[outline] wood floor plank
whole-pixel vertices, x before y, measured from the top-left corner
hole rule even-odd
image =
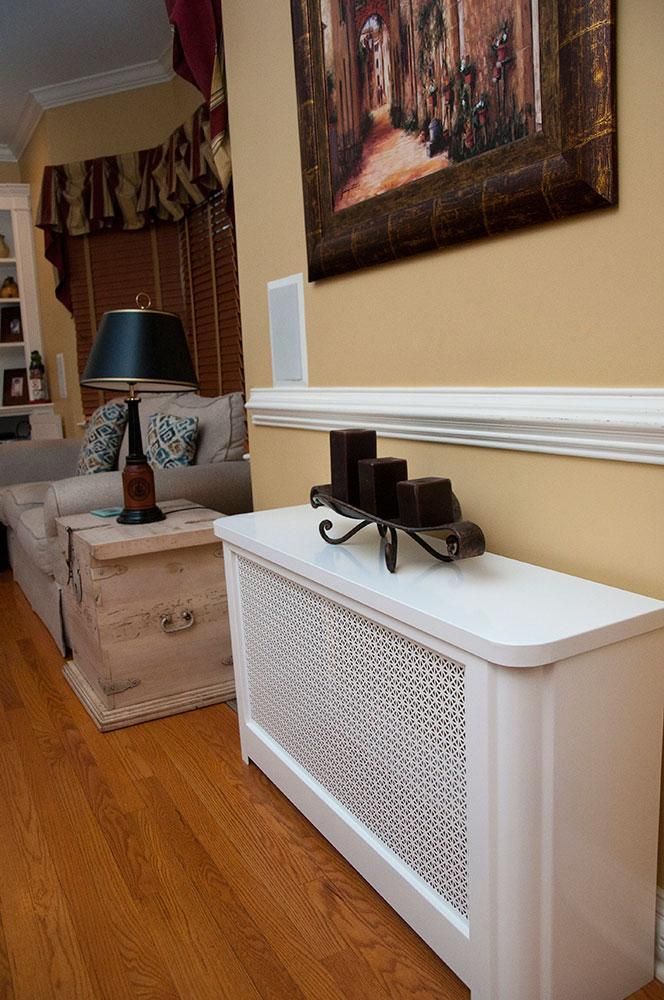
[[[146,838],[150,844],[153,860],[159,871],[162,888],[158,898],[151,898],[144,903],[143,910],[148,915],[165,962],[182,997],[196,995],[197,1000],[233,1000],[240,997],[250,1000],[260,1000],[260,995],[247,971],[235,954],[226,938],[218,932],[213,915],[202,900],[191,879],[172,850],[163,826],[164,816],[157,811],[144,810],[139,817]],[[192,968],[197,971],[192,981]]]
[[[67,998],[93,996],[94,990],[83,961],[65,897],[33,802],[29,792],[21,760],[17,751],[13,749],[0,755],[0,798],[4,804],[0,826],[0,835],[3,847],[4,871],[10,870],[20,879],[21,887],[29,891],[34,918],[33,927],[39,938],[39,951],[28,954],[28,964],[16,977],[28,981],[32,990],[33,964],[38,954],[42,969],[47,973],[51,995]]]
[[[6,678],[16,695],[16,700],[13,706],[25,709],[29,717],[32,730],[40,751],[47,762],[62,761],[65,757],[65,751],[50,718],[47,705],[33,676],[31,659],[26,660],[19,645],[20,639],[11,638],[6,647],[7,657],[4,668]],[[38,677],[39,668],[35,672]]]
[[[416,938],[418,951],[417,976],[412,977],[413,932],[378,895],[324,839],[303,816],[293,809],[279,790],[256,767],[244,765],[238,752],[237,716],[225,715],[200,712],[190,722],[218,758],[224,774],[224,784],[236,787],[239,793],[249,783],[250,799],[245,808],[252,808],[255,823],[275,831],[293,851],[305,852],[318,868],[318,876],[307,883],[307,892],[317,912],[322,913],[327,926],[335,928],[360,967],[368,952],[382,987],[393,990],[397,996],[440,995],[441,967],[446,974],[443,985],[451,997],[467,1000],[469,991],[420,938]]]
[[[61,734],[66,734],[65,749],[77,756],[86,753],[79,748],[82,741],[89,752],[93,746],[95,765],[103,772],[103,777],[122,811],[129,814],[142,808],[142,797],[136,788],[135,779],[144,777],[145,773],[134,774],[117,755],[116,744],[111,737],[100,734],[95,724],[77,698],[72,696],[71,690],[63,680],[61,669],[54,673],[44,670],[33,644],[18,642],[25,661],[30,667],[31,675],[38,687],[39,702],[47,706],[49,717]]]
[[[44,763],[25,711],[14,710],[10,715],[10,723],[18,749],[25,763],[27,779],[59,873],[64,884],[70,911],[86,966],[97,982],[99,999],[117,1000],[118,996],[154,998],[177,998],[178,993],[160,962],[149,925],[144,921],[133,897],[129,891],[69,761],[65,759]]]
[[[2,917],[1,896],[0,898],[0,1000],[16,1000],[16,995],[14,991],[12,974]]]
[[[21,871],[15,864],[5,863],[0,881],[0,913],[3,923],[7,954],[7,965],[10,981],[2,984],[2,989],[17,1000],[34,1000],[35,996],[49,998],[53,995],[46,966],[40,960],[45,946],[43,941],[42,932],[34,912],[29,891],[21,876]]]
[[[0,746],[7,745],[12,743],[12,739],[6,715],[5,709],[0,700]],[[0,670],[2,669],[0,665]]]
[[[333,883],[326,879],[308,885],[306,890],[317,898],[317,904],[324,910],[331,925],[336,927],[350,944],[349,951],[355,958],[355,964],[359,967],[365,966],[371,969],[376,980],[388,996],[406,1000],[469,1000],[470,992],[457,976],[436,957],[433,964],[415,965],[411,951],[392,930],[393,920],[382,921],[358,919],[355,895],[352,886],[344,893]]]
[[[627,999],[628,1000],[664,1000],[664,984],[654,980],[652,982]]]
[[[265,878],[255,867],[255,856],[245,850],[241,839],[238,844],[228,833],[223,815],[218,816],[214,804],[200,798],[196,788],[206,790],[206,782],[195,782],[192,772],[182,773],[146,727],[136,727],[131,734],[140,750],[150,757],[157,777],[197,838],[212,858],[232,892],[235,901],[242,906],[261,929],[266,939],[305,997],[315,1000],[323,997],[327,1000],[348,1000],[337,988],[333,979],[314,953],[314,946],[318,944],[318,931],[307,923],[308,910],[295,895],[284,900],[281,893],[284,883],[281,871],[274,866]],[[289,1000],[287,993],[282,1000]]]
[[[32,1000],[36,996],[50,997],[51,989],[47,968],[40,962],[35,963],[35,956],[41,956],[44,945],[42,930],[35,916],[31,896],[20,865],[16,863],[12,829],[5,809],[0,811],[0,836],[4,845],[2,871],[0,879],[0,918],[3,926],[4,952],[6,956],[2,965],[2,975],[9,975],[6,982],[3,977],[0,992],[20,1000]]]
[[[344,941],[360,956],[367,936],[386,944],[392,957],[406,953],[410,964],[413,958],[413,947],[417,948],[417,964],[422,982],[427,983],[426,989],[434,989],[440,974],[441,961],[420,938],[413,944],[413,932],[365,880],[360,878],[348,863],[297,810],[293,809],[281,792],[255,767],[245,765],[238,752],[239,741],[236,716],[229,713],[212,715],[204,710],[191,719],[191,725],[202,737],[206,746],[217,755],[224,774],[224,784],[235,787],[239,794],[244,789],[250,796],[245,808],[251,810],[256,825],[267,827],[295,852],[304,853],[317,867],[318,873],[311,885],[336,886],[336,899],[353,899],[353,920],[345,921],[340,911],[332,922],[323,897],[313,903],[318,910],[325,913],[325,922],[337,928]],[[450,974],[450,989],[459,990],[460,981],[447,968]],[[462,986],[460,996],[467,997],[468,991]]]
[[[274,816],[267,817],[267,824],[257,822],[261,787],[268,780],[254,768],[247,768],[240,757],[237,715],[229,709],[220,707],[213,715],[205,710],[195,713],[188,725],[183,725],[183,716],[175,716],[165,721],[165,726],[171,737],[170,746],[178,745],[177,760],[190,756],[193,747],[201,743],[205,750],[204,774],[214,776],[215,785],[222,790],[233,805],[233,814],[245,830],[259,841],[268,839],[264,831],[269,830],[269,841],[272,854],[290,875],[304,882],[320,877],[320,869],[308,851],[300,849],[298,840],[280,836],[279,824]],[[295,810],[291,810],[300,835],[311,828],[307,820]],[[283,795],[267,782],[281,800]]]
[[[16,638],[29,636],[32,625],[38,629],[43,629],[43,625],[34,613],[19,588],[14,584],[10,572],[0,573],[0,636],[12,636]]]
[[[11,634],[5,633],[0,648],[0,705],[5,709],[20,707],[21,702],[13,682],[10,669],[10,654],[14,638]]]
[[[100,734],[62,677],[62,657],[7,573],[0,575],[0,1000],[337,1000],[462,1000],[469,992],[374,891],[254,766],[245,767],[240,757],[236,716],[224,704],[107,734]],[[628,1000],[664,1000],[664,986],[653,981]]]
[[[31,639],[17,640],[16,644],[20,658],[20,665],[14,659],[14,670],[19,672],[15,682],[20,691],[23,702],[30,711],[33,726],[37,732],[43,731],[56,738],[62,749],[56,756],[76,756],[81,739],[98,748],[104,746],[103,741],[97,741],[98,730],[77,698],[72,698],[68,685],[63,682],[62,669],[63,659],[58,656],[57,669],[44,669],[43,660],[44,645],[37,643]],[[118,781],[122,788],[128,783],[125,772],[121,769]],[[130,801],[130,808],[139,808],[140,798],[135,795]],[[70,730],[73,735],[73,748],[67,745]]]
[[[284,967],[263,933],[235,897],[219,868],[194,834],[158,780],[153,777],[145,780],[144,785],[149,814],[158,818],[157,828],[164,840],[161,850],[170,849],[177,858],[183,869],[190,873],[200,901],[215,924],[222,940],[228,942],[238,959],[244,963],[261,997],[270,1000],[287,997],[291,1000],[303,1000],[302,992]]]
[[[346,997],[351,997],[355,1000],[376,1000],[376,998],[387,998],[393,996],[392,991],[386,993],[369,964],[359,959],[353,949],[348,949],[325,958],[322,962],[328,970],[341,994]]]
[[[132,780],[136,784],[140,783],[143,779],[153,777],[154,773],[150,762],[136,749],[131,740],[132,727],[125,729],[120,729],[106,734],[106,740],[121,768]]]
[[[209,748],[194,737],[190,728],[181,725],[180,717],[166,720],[165,728],[169,735],[168,750],[176,767],[187,772],[198,797],[207,804],[217,817],[223,817],[225,831],[235,844],[242,844],[243,854],[255,873],[269,886],[277,870],[280,874],[279,891],[282,904],[298,914],[307,924],[309,944],[315,957],[321,958],[343,949],[346,943],[324,919],[322,914],[302,894],[300,886],[319,877],[320,872],[309,856],[298,850],[297,843],[285,841],[274,827],[257,822],[249,793],[239,798],[237,792],[226,780],[227,768]],[[253,774],[247,773],[246,779],[253,782]]]
[[[14,677],[16,687],[31,714],[31,719],[54,757],[59,757],[61,748],[78,778],[91,810],[111,850],[129,891],[137,900],[158,892],[158,885],[147,862],[139,831],[132,815],[122,811],[87,741],[75,724],[66,702],[67,692],[58,686],[40,667],[37,651],[31,638],[17,641],[17,649],[20,657],[16,662]],[[88,718],[81,720],[88,730],[88,737],[98,735],[88,727],[92,724]],[[132,807],[136,808],[140,800],[137,792],[131,800]],[[103,753],[103,741],[96,741],[98,751]],[[117,777],[120,772],[110,770]]]

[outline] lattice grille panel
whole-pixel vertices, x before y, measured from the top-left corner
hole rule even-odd
[[[467,869],[466,771],[464,666],[451,660],[300,585],[241,556],[238,565],[251,717],[330,793],[461,915],[467,917]]]

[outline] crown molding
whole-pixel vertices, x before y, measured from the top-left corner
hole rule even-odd
[[[363,427],[376,430],[380,436],[391,438],[664,465],[664,389],[623,388],[619,389],[524,387],[506,388],[473,388],[429,387],[415,388],[279,387],[253,389],[247,404],[254,425],[327,431],[338,428]]]
[[[169,74],[169,79],[173,78],[175,74],[172,63],[173,59],[173,41],[174,29],[171,24],[171,39],[168,44],[163,50],[156,60],[162,67],[164,71]]]
[[[45,110],[102,96],[166,82],[173,79],[175,75],[171,65],[172,46],[168,45],[157,59],[90,76],[78,78],[61,83],[33,89],[26,100],[11,144],[0,145],[0,162],[15,162],[22,156]]]
[[[12,149],[16,160],[20,159],[24,152],[43,114],[43,110],[30,93],[23,105],[21,113],[14,135],[12,143]]]
[[[153,85],[171,80],[175,76],[171,67],[164,65],[164,52],[159,58],[142,63],[34,89],[30,93],[40,107],[44,110],[111,94]]]

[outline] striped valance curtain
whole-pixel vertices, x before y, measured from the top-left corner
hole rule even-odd
[[[210,118],[210,143],[219,175],[225,191],[229,189],[231,178],[231,160],[228,130],[228,108],[226,86],[221,0],[165,0],[168,17],[173,29],[173,68],[176,73],[197,87],[206,99]]]
[[[44,168],[37,226],[45,231],[45,256],[58,270],[56,296],[72,311],[67,264],[67,237],[93,234],[106,229],[138,230],[156,220],[179,221],[192,208],[204,202],[212,193],[223,190],[210,145],[210,124],[208,107],[203,105],[161,145],[150,149]]]

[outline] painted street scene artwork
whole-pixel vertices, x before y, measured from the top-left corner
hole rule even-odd
[[[335,212],[525,137],[541,129],[538,0],[320,0],[330,163]]]

